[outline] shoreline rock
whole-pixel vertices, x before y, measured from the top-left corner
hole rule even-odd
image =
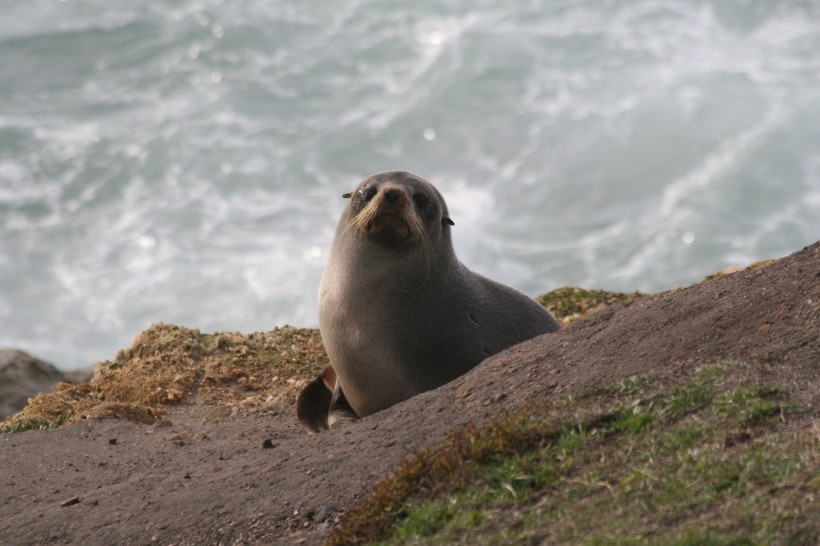
[[[706,464],[713,452],[737,471],[735,454],[760,442],[793,442],[797,434],[814,448],[820,393],[817,372],[820,308],[820,242],[769,265],[606,308],[555,333],[530,340],[488,359],[457,380],[342,428],[310,437],[300,427],[287,396],[320,360],[321,349],[310,330],[286,329],[260,334],[208,334],[161,324],[139,335],[132,347],[103,365],[90,384],[56,387],[65,402],[92,403],[114,415],[143,401],[165,414],[150,427],[122,419],[87,420],[73,426],[0,435],[0,464],[5,470],[0,482],[8,500],[0,509],[0,533],[22,544],[61,543],[103,544],[122,543],[226,544],[323,543],[357,503],[369,495],[380,478],[391,475],[410,454],[443,444],[451,433],[467,433],[502,415],[526,415],[534,403],[557,409],[550,404],[592,396],[627,396],[625,419],[635,417],[635,407],[660,412],[654,432],[666,433],[664,406],[643,394],[643,380],[660,380],[661,395],[693,399],[687,386],[701,371],[716,366],[732,367],[714,394],[729,429],[693,454],[695,464]],[[817,465],[817,450],[807,449],[795,459],[804,472],[778,489],[776,502],[800,502],[812,516],[817,482],[803,477]],[[754,387],[772,427],[748,432],[748,422],[738,422],[750,397],[747,386]],[[682,520],[660,521],[655,533],[702,527],[701,514],[714,509],[708,498]],[[736,517],[730,508],[750,497],[745,492],[717,508],[730,516],[725,521],[727,533],[756,532],[749,520]],[[602,450],[591,453],[594,468],[619,461],[608,448],[610,436],[602,435]],[[771,483],[740,479],[753,487],[754,498],[770,499]],[[609,408],[589,414],[593,423],[613,423]],[[607,481],[608,487],[620,492],[636,482]],[[579,412],[569,408],[567,422],[576,424]],[[281,388],[280,400],[261,388]],[[586,475],[567,474],[562,479],[573,483]],[[816,540],[817,533],[809,529],[803,537]],[[545,499],[554,493],[549,487],[541,492]],[[76,496],[82,502],[61,507]],[[807,528],[810,517],[797,522]]]
[[[66,381],[66,375],[50,363],[37,358],[19,349],[0,350],[0,418],[16,413],[25,407],[29,399],[41,392],[50,390],[55,387],[58,383]]]

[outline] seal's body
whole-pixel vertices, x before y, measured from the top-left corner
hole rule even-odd
[[[326,413],[316,405],[326,405],[329,396],[323,388],[333,392],[329,422],[369,415],[460,376],[491,355],[537,335],[559,329],[559,325],[547,311],[535,301],[517,291],[470,271],[455,257],[450,234],[451,222],[444,199],[430,183],[407,172],[384,172],[367,178],[349,195],[351,200],[339,223],[319,291],[319,327],[333,370],[327,370],[301,393],[296,410],[307,429],[315,433],[329,426],[319,417]]]

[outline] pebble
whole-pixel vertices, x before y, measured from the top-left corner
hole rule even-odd
[[[80,503],[80,499],[79,496],[75,496],[61,503],[61,507],[65,507],[73,505]]]

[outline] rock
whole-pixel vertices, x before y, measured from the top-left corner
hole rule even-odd
[[[0,419],[20,411],[27,403],[28,399],[41,392],[48,391],[59,383],[68,380],[63,373],[51,364],[36,358],[22,351],[12,349],[8,350],[0,350]]]
[[[61,507],[65,507],[70,506],[77,504],[81,502],[81,500],[78,495],[73,497],[61,503]]]

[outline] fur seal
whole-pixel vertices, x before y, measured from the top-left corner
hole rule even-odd
[[[326,430],[336,422],[352,420],[378,412],[423,391],[431,390],[469,371],[486,358],[520,342],[560,328],[554,318],[539,303],[517,291],[472,272],[457,259],[451,241],[451,221],[444,198],[432,184],[409,172],[393,171],[375,174],[362,181],[353,192],[343,195],[350,200],[339,221],[318,294],[320,331],[331,365],[301,392],[297,401],[297,416],[310,433]]]

